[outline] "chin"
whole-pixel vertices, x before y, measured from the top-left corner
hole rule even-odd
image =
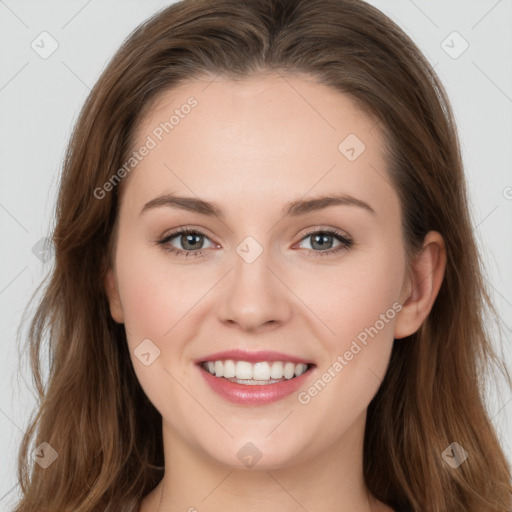
[[[249,441],[246,435],[244,439],[239,441],[231,440],[223,446],[216,445],[211,447],[203,447],[208,456],[218,462],[233,469],[242,470],[272,470],[289,467],[300,461],[304,456],[304,446],[292,446],[294,445],[283,446],[280,440],[270,440],[263,437]]]

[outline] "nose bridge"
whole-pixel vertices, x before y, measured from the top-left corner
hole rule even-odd
[[[221,320],[238,323],[242,328],[253,330],[264,324],[284,322],[290,313],[289,297],[286,288],[274,274],[279,266],[272,256],[272,252],[263,240],[259,242],[255,236],[247,236],[236,246],[233,258],[233,270],[228,280],[220,311]]]
[[[263,241],[260,235],[261,244],[254,236],[248,236],[235,248],[233,285],[238,286],[245,292],[250,288],[253,293],[257,293],[260,286],[265,293],[271,292],[272,284],[269,282],[271,273],[268,268],[272,265],[272,258],[271,251],[268,245],[268,241]]]

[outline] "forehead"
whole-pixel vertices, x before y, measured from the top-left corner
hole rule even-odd
[[[138,164],[129,179],[137,184],[131,190],[147,200],[159,193],[173,191],[185,192],[214,200],[240,197],[241,204],[273,197],[282,202],[312,192],[319,194],[336,190],[365,196],[366,201],[382,201],[382,194],[394,194],[386,177],[385,147],[379,123],[361,110],[350,97],[315,81],[312,77],[267,74],[236,81],[219,77],[186,82],[160,95],[139,124],[135,133],[135,150],[151,141],[152,148]]]

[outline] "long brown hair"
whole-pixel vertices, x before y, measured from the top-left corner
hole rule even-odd
[[[360,0],[184,0],[157,13],[131,34],[107,66],[84,105],[71,138],[63,166],[54,233],[55,265],[30,325],[26,347],[40,400],[20,447],[18,475],[22,495],[15,512],[40,512],[133,511],[162,478],[164,470],[161,417],[140,388],[129,356],[124,328],[112,321],[103,284],[110,257],[120,188],[114,186],[100,199],[94,195],[127,161],[138,122],[159,94],[193,78],[222,76],[241,80],[261,71],[308,75],[350,97],[379,122],[388,142],[388,176],[401,200],[404,239],[409,256],[415,253],[429,229],[441,232],[446,243],[447,265],[444,280],[431,312],[418,331],[405,339],[395,340],[387,375],[368,409],[364,448],[364,477],[371,494],[398,510],[445,512],[503,512],[512,506],[511,472],[484,404],[484,377],[489,368],[500,368],[510,384],[510,376],[494,350],[484,323],[488,311],[499,321],[488,295],[470,218],[458,139],[452,111],[443,86],[426,59],[402,30],[381,12]],[[57,460],[45,470],[28,456],[34,447],[47,442],[58,454]],[[444,461],[441,453],[454,441],[468,453],[468,459],[455,470]],[[44,340],[49,342],[49,377],[45,387],[40,375]]]

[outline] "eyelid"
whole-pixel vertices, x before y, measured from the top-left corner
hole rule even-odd
[[[301,235],[299,241],[301,241],[305,238],[313,234],[320,233],[325,233],[329,234],[336,235],[344,240],[352,242],[352,237],[346,232],[337,228],[325,226],[318,225],[308,228],[306,228],[306,232]]]
[[[156,238],[155,243],[162,243],[163,241],[171,239],[176,236],[182,234],[192,233],[201,235],[207,238],[213,242],[212,237],[205,228],[199,227],[194,226],[196,225],[186,225],[180,226],[170,230],[164,234]]]

